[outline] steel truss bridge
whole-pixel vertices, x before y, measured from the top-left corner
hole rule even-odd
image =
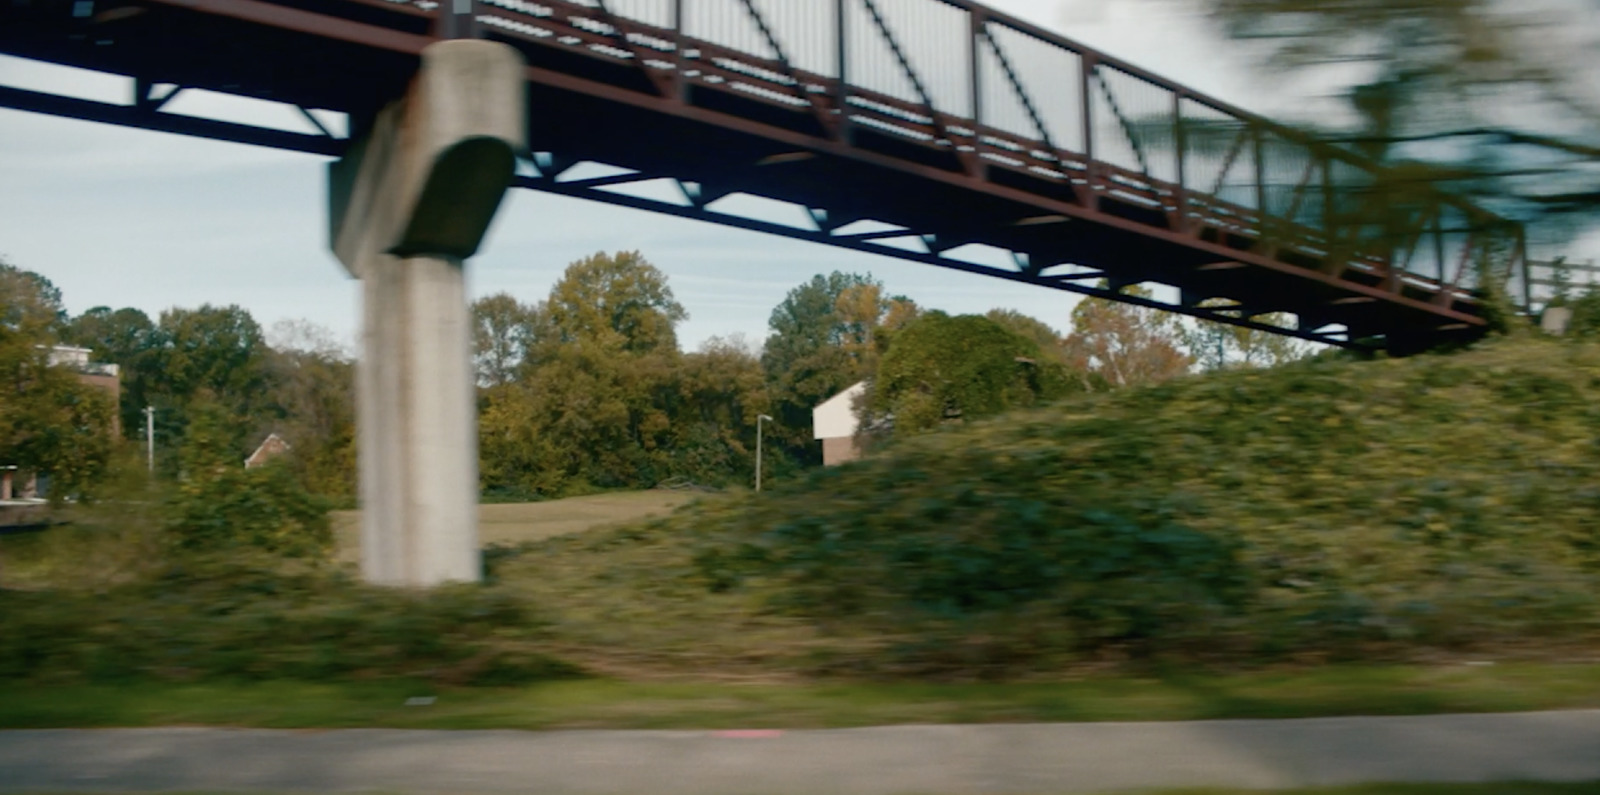
[[[131,78],[134,94],[121,104],[0,86],[0,107],[333,156],[348,146],[325,111],[346,114],[352,136],[407,85],[423,48],[438,38],[476,36],[512,44],[526,56],[534,158],[517,177],[523,187],[729,225],[1141,305],[1346,347],[1377,346],[1404,353],[1479,335],[1487,326],[1483,287],[1493,280],[1528,305],[1531,287],[1524,230],[1461,199],[1427,189],[1392,190],[1380,166],[969,0],[191,0],[0,0],[0,53]],[[281,103],[304,114],[310,133],[182,115],[167,108],[173,98],[194,89]],[[799,220],[787,224],[721,210],[736,193],[786,203]],[[1176,304],[1121,292],[1140,282],[1169,285]],[[1256,319],[1279,311],[1297,316],[1297,328],[1285,329]]]

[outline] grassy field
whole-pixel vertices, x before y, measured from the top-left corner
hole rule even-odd
[[[634,492],[619,492],[531,503],[484,504],[479,507],[479,532],[481,544],[513,545],[662,516],[707,494],[685,491],[650,490]],[[93,545],[81,543],[81,536],[103,531],[101,517],[91,512],[88,517],[78,516],[78,527],[64,526],[45,531],[0,533],[0,587],[39,587],[50,584],[52,571],[61,568],[59,558],[78,558],[88,551],[104,556],[107,550],[96,550]],[[356,510],[333,511],[331,519],[338,545],[338,558],[351,564],[359,559],[360,512]]]
[[[650,490],[646,491],[610,493],[531,503],[482,504],[479,508],[479,535],[482,544],[514,544],[545,539],[565,534],[618,525],[664,515],[706,494],[686,491]],[[360,510],[333,512],[332,517],[342,559],[354,560],[358,553]]]
[[[440,688],[416,682],[250,683],[72,685],[0,684],[0,728],[195,725],[289,728],[378,727],[444,729],[712,729],[754,727],[795,729],[907,724],[1071,722],[1274,718],[1528,711],[1563,708],[1600,708],[1600,665],[1517,665],[1487,666],[1331,666],[1301,670],[1226,674],[1108,675],[1058,682],[945,684],[893,683],[802,684],[717,682],[633,682],[599,679],[548,682],[515,688]],[[414,696],[436,696],[429,707],[404,706]]]

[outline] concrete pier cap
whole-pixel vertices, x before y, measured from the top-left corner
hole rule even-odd
[[[523,59],[509,45],[479,40],[451,40],[434,43],[422,51],[420,69],[407,95],[383,109],[366,138],[354,142],[345,157],[329,165],[331,247],[354,276],[366,245],[377,245],[394,256],[433,255],[465,259],[475,254],[514,175],[516,158],[527,151],[527,106]]]
[[[362,356],[357,371],[358,426],[363,576],[373,583],[417,587],[481,579],[481,565],[477,537],[477,436],[470,319],[465,287],[464,260],[476,253],[514,175],[516,157],[526,151],[527,110],[523,60],[514,47],[481,40],[451,40],[432,44],[422,52],[420,68],[405,96],[384,107],[366,134],[329,168],[330,246],[351,275],[363,282]]]

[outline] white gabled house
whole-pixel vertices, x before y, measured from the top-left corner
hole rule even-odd
[[[256,468],[263,465],[273,458],[289,452],[292,448],[288,443],[275,433],[270,433],[258,447],[244,462],[246,469]]]
[[[867,392],[867,382],[863,381],[855,384],[813,408],[814,438],[823,442],[823,464],[830,466],[857,459],[862,455],[855,438],[859,423],[854,404]]]

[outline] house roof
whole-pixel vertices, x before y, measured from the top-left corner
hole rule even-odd
[[[813,409],[814,439],[823,439],[853,436],[857,430],[858,422],[854,408],[855,400],[866,391],[867,381],[860,381],[823,402]]]
[[[259,457],[275,452],[291,450],[292,446],[276,433],[270,433],[244,462],[248,465]]]

